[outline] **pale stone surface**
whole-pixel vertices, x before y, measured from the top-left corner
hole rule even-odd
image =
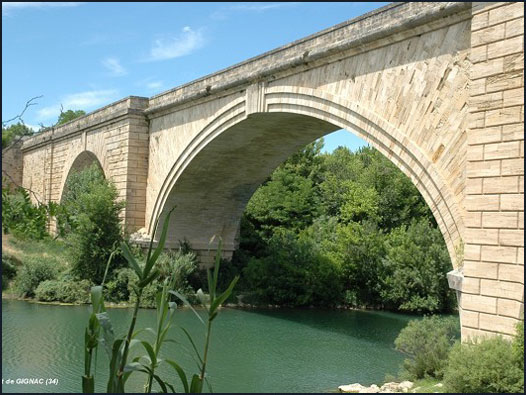
[[[343,385],[339,386],[338,389],[340,392],[351,393],[357,393],[366,388],[366,387],[358,383],[354,383],[356,384]]]
[[[176,246],[179,240],[187,239],[205,264],[212,264],[214,244],[209,243],[213,234],[223,237],[225,258],[237,248],[240,216],[250,196],[271,171],[296,150],[331,131],[343,128],[363,138],[400,168],[415,184],[435,216],[456,269],[464,272],[460,311],[470,313],[461,336],[501,332],[509,337],[511,325],[522,305],[523,280],[517,278],[524,260],[522,233],[524,218],[524,55],[523,6],[519,3],[396,3],[151,98],[128,97],[26,141],[23,146],[22,184],[32,189],[42,201],[60,201],[69,172],[96,161],[117,186],[119,197],[127,202],[121,218],[129,233],[145,228],[136,236],[145,242],[153,232],[154,219],[177,204],[167,246]],[[455,262],[455,246],[465,242],[464,268]]]

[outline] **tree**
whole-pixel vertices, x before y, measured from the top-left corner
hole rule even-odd
[[[6,127],[2,127],[2,149],[6,148],[13,142],[19,138],[24,136],[28,136],[33,135],[34,131],[21,122],[19,122]]]
[[[72,111],[74,110],[68,110],[60,113],[56,126],[64,124],[73,120],[79,117],[86,115],[86,112],[82,110]]]

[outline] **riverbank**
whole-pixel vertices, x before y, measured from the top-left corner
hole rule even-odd
[[[388,382],[380,386],[373,384],[369,386],[364,386],[358,383],[347,385],[343,385],[338,387],[339,392],[346,393],[445,393],[446,391],[443,384],[439,380],[428,378],[415,381],[415,382],[408,381],[396,382]]]

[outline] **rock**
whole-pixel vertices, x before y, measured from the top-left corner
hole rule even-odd
[[[399,384],[395,382],[389,382],[384,384],[383,384],[380,389],[381,392],[390,392],[390,393],[394,392],[398,392],[399,388]]]
[[[338,389],[340,392],[351,393],[359,393],[361,390],[367,388],[358,383],[353,383],[355,384],[346,385],[342,385],[338,387]]]
[[[368,387],[365,387],[365,388],[359,391],[359,393],[376,393],[380,392],[380,388],[376,385],[374,384]]]
[[[438,383],[433,386],[435,387],[443,387],[443,384],[442,383]]]
[[[413,382],[409,381],[402,381],[398,386],[399,390],[406,392],[413,387]]]

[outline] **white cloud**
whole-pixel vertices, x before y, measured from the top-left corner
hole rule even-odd
[[[96,107],[108,104],[116,99],[118,94],[118,90],[95,90],[91,91],[88,91],[67,95],[62,98],[58,104],[42,108],[38,112],[38,119],[40,122],[58,118],[62,104],[64,111],[71,109],[74,110],[84,110],[88,112]]]
[[[296,5],[300,3],[296,2],[287,2],[285,3],[278,3],[248,4],[244,4],[236,5],[231,7],[232,10],[246,11],[250,11],[261,12],[273,9],[277,9]]]
[[[213,19],[222,20],[227,19],[230,13],[238,11],[239,12],[262,12],[293,6],[300,4],[299,2],[284,2],[282,3],[248,3],[235,5],[215,11],[210,17]]]
[[[161,81],[152,81],[154,82],[147,83],[146,86],[149,89],[154,90],[161,89],[163,86],[163,82]]]
[[[147,60],[150,61],[157,61],[175,58],[187,55],[200,48],[205,44],[205,39],[201,29],[196,31],[187,26],[182,29],[182,33],[174,37],[156,39],[150,53],[150,55]]]
[[[111,73],[114,76],[122,76],[127,74],[127,70],[121,65],[119,59],[114,57],[110,57],[105,59],[102,61],[103,66],[107,68]]]
[[[78,6],[85,3],[81,2],[2,2],[2,14],[7,15],[11,11],[19,9],[30,8],[40,8],[61,7],[73,7]]]

